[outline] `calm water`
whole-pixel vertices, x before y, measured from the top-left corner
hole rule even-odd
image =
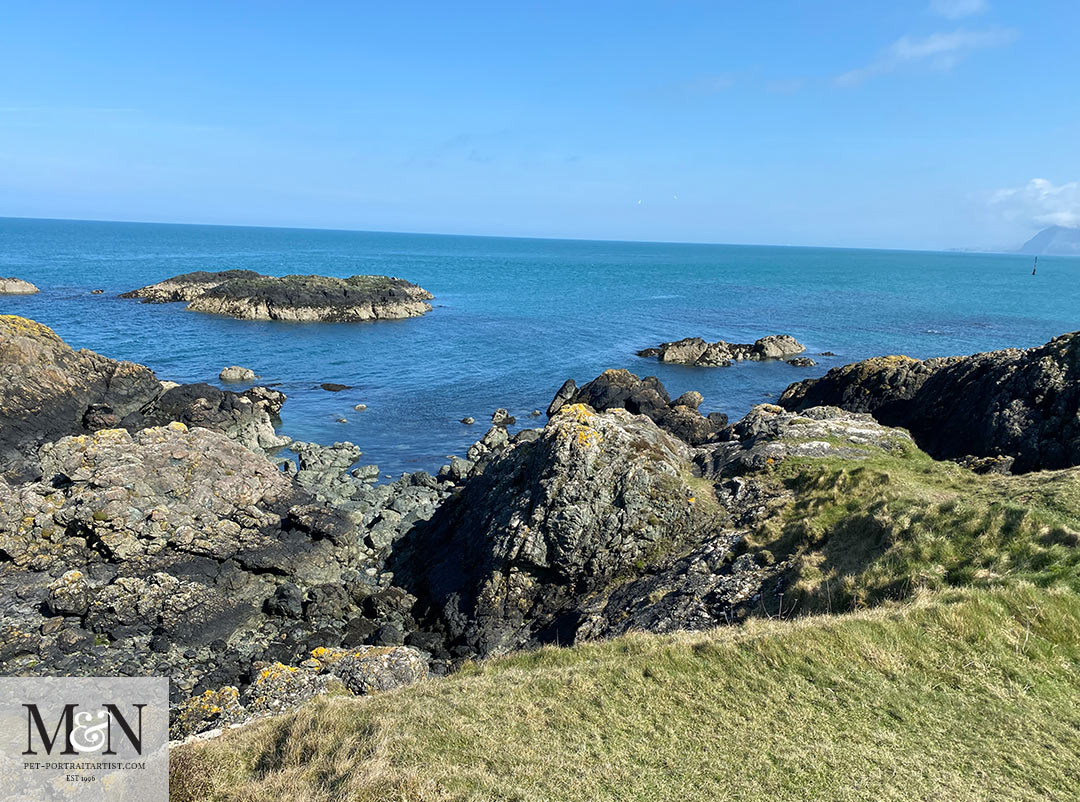
[[[538,240],[330,231],[0,219],[0,275],[17,275],[42,287],[35,297],[0,296],[0,312],[28,316],[52,327],[71,345],[150,365],[162,379],[214,382],[222,366],[245,365],[288,394],[282,429],[293,437],[324,442],[353,440],[387,473],[435,468],[481,435],[493,408],[505,406],[525,424],[532,409],[543,409],[566,377],[584,381],[613,366],[660,377],[674,396],[692,388],[704,393],[704,411],[721,410],[734,417],[777,395],[791,382],[849,361],[890,352],[926,357],[1042,343],[1054,335],[1080,328],[1080,259],[1043,257],[1033,278],[1028,257],[1006,255]],[[117,299],[117,294],[188,270],[246,268],[266,273],[387,274],[412,279],[435,294],[435,310],[424,318],[360,324],[242,322],[184,311],[183,305],[148,305]],[[790,333],[808,346],[808,352],[833,351],[817,368],[801,369],[777,362],[708,369],[662,365],[633,356],[639,348],[688,335],[742,342],[778,332]],[[355,386],[334,394],[316,388],[323,381]],[[457,422],[469,414],[479,421],[473,428]]]

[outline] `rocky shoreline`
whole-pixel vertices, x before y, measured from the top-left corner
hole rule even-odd
[[[582,385],[567,380],[552,398],[545,426],[510,434],[497,420],[469,450],[433,475],[420,471],[383,485],[356,445],[289,442],[273,429],[285,395],[257,386],[239,394],[209,386],[162,383],[148,368],[72,349],[44,325],[0,315],[0,461],[0,673],[12,675],[78,674],[165,675],[172,680],[172,735],[182,738],[297,706],[319,693],[369,693],[448,673],[470,660],[553,643],[571,644],[639,629],[656,632],[724,626],[783,604],[789,557],[757,547],[754,534],[800,501],[801,487],[778,478],[781,466],[810,459],[855,465],[874,456],[915,454],[917,446],[951,459],[1001,457],[1023,470],[1080,465],[1077,414],[1080,335],[1066,335],[1038,348],[919,363],[902,357],[859,363],[790,387],[778,405],[761,404],[734,424],[721,414],[700,414],[701,394],[690,392],[672,400],[659,380],[613,369]],[[972,398],[969,413],[982,425],[980,441],[961,429],[950,442],[918,423],[941,412],[944,397]],[[1021,417],[1027,436],[1015,436]]]
[[[431,311],[432,294],[422,288],[403,279],[384,276],[354,276],[344,279],[313,275],[265,276],[249,270],[229,270],[218,272],[198,271],[177,276],[158,283],[124,293],[119,297],[140,299],[145,303],[163,303],[184,302],[190,310],[249,320],[351,322],[418,317]]]
[[[662,362],[689,365],[715,367],[727,367],[738,361],[754,361],[787,360],[804,352],[806,347],[789,335],[767,335],[750,344],[731,343],[721,340],[710,343],[701,338],[693,337],[665,343],[638,351],[637,355],[644,358],[655,358]]]

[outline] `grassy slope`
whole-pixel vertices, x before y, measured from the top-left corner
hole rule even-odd
[[[258,724],[174,754],[174,799],[428,799],[611,800],[715,799],[1046,800],[1080,799],[1080,471],[1013,477],[983,477],[915,451],[902,456],[879,454],[862,463],[823,459],[784,462],[770,477],[794,490],[796,501],[753,534],[753,546],[792,565],[785,611],[846,613],[784,620],[755,619],[738,628],[670,636],[635,635],[610,642],[522,654],[472,667],[452,677],[377,697],[323,699],[294,714]]]
[[[318,800],[356,799],[675,800],[695,799],[792,800],[1072,800],[1080,797],[1080,597],[1068,590],[1047,591],[1021,584],[1010,589],[949,591],[923,595],[913,603],[842,616],[752,621],[742,628],[664,636],[637,635],[571,649],[549,649],[492,661],[451,677],[378,696],[321,700],[295,714],[258,723],[173,755],[173,799]]]
[[[770,559],[794,561],[786,612],[793,605],[806,612],[840,612],[907,597],[916,590],[971,586],[992,587],[1024,579],[1045,587],[1058,584],[1080,591],[1080,469],[1042,472],[1020,476],[977,475],[951,462],[936,462],[919,450],[900,456],[881,453],[861,462],[832,459],[791,460],[781,464],[772,477],[792,490],[795,502],[761,526],[750,541]]]

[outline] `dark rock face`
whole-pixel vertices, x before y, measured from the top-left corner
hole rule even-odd
[[[805,351],[805,347],[789,335],[769,335],[749,344],[728,343],[722,340],[710,343],[700,338],[685,338],[679,341],[662,343],[658,346],[639,351],[638,356],[658,359],[663,362],[701,366],[730,366],[732,362],[745,360],[762,361],[792,357]]]
[[[274,449],[288,441],[275,435],[273,427],[285,395],[259,386],[239,395],[204,384],[173,386],[167,391],[147,367],[128,362],[117,362],[87,350],[74,351],[47,327],[20,317],[0,315],[0,465],[10,478],[33,478],[37,463],[35,454],[40,445],[63,436],[119,427],[132,431],[176,420],[221,432],[256,450]]]
[[[548,409],[549,416],[556,413],[566,404],[585,404],[597,411],[621,408],[648,417],[663,429],[692,445],[699,445],[706,442],[729,421],[723,413],[713,413],[706,417],[700,414],[697,408],[702,401],[700,393],[687,393],[672,402],[662,383],[655,376],[641,379],[625,370],[608,370],[579,389],[571,379],[560,388]]]
[[[398,580],[426,605],[430,624],[446,631],[449,641],[480,655],[496,654],[539,642],[572,642],[577,610],[583,599],[603,590],[622,571],[632,571],[684,541],[698,541],[717,526],[718,505],[701,494],[693,482],[688,447],[645,418],[617,408],[600,415],[580,403],[560,409],[536,439],[507,448],[396,549],[390,564]]]
[[[319,321],[347,322],[380,319],[396,319],[423,315],[433,308],[426,302],[434,297],[429,292],[405,280],[386,276],[354,276],[344,279],[312,275],[264,276],[252,271],[230,270],[217,273],[202,271],[185,274],[123,294],[124,298],[139,298],[149,303],[187,302],[187,309],[253,320]]]
[[[961,357],[921,361],[899,356],[873,359],[829,371],[824,377],[791,385],[778,402],[789,410],[831,404],[855,411],[869,412],[883,424],[908,428],[922,448],[938,458],[1013,456],[1012,470],[1018,473],[1080,465],[1080,334],[1066,334],[1036,348],[1006,350]]]

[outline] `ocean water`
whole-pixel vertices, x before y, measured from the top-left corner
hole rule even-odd
[[[659,376],[673,396],[694,388],[705,396],[703,410],[741,416],[754,405],[777,397],[789,383],[868,356],[896,353],[927,357],[1039,344],[1060,333],[1080,329],[1080,259],[1042,257],[1034,277],[1029,257],[1013,255],[522,239],[286,229],[0,219],[0,276],[18,275],[43,289],[33,297],[0,296],[0,313],[28,316],[51,327],[71,345],[146,364],[163,380],[215,382],[222,366],[245,365],[290,396],[283,410],[283,432],[300,440],[357,442],[385,474],[436,468],[483,434],[493,409],[506,406],[524,426],[542,425],[528,413],[544,409],[565,378],[585,382],[610,367]],[[187,312],[182,304],[152,305],[117,298],[117,294],[185,271],[248,268],[268,274],[315,273],[342,277],[366,273],[396,275],[418,283],[435,294],[434,311],[419,319],[352,324],[252,322]],[[660,364],[634,356],[643,347],[689,335],[747,343],[768,333],[789,333],[807,345],[809,355],[832,350],[815,368],[796,368],[783,363],[746,363],[727,368],[698,368]],[[336,394],[317,388],[324,381],[353,386]],[[472,428],[458,422],[465,415],[477,418]]]

